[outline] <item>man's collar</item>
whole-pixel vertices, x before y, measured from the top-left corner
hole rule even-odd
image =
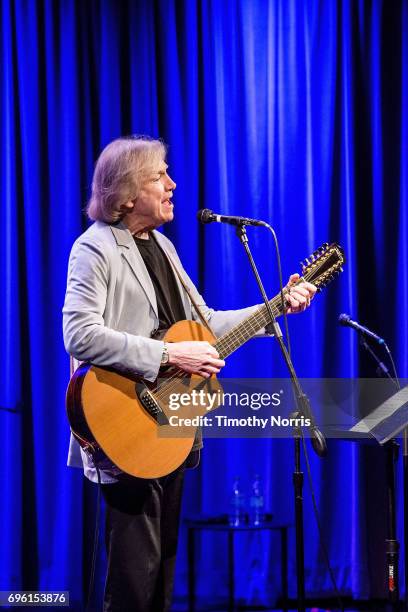
[[[134,243],[133,238],[131,233],[125,224],[121,221],[111,226],[111,230],[116,241],[119,246],[124,246],[128,248]]]

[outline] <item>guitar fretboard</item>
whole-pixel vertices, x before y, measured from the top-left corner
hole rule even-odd
[[[345,260],[343,251],[339,245],[335,243],[330,245],[325,244],[313,253],[310,257],[311,261],[305,260],[307,264],[302,266],[302,274],[296,284],[306,281],[314,283],[319,291],[333,278],[336,273],[342,271],[342,266]],[[236,325],[213,343],[221,359],[224,359],[245,343],[270,322],[267,306],[263,304],[256,309],[252,314]],[[163,399],[186,375],[182,370],[177,369],[175,373],[165,382],[155,394],[156,399]],[[269,301],[274,317],[283,313],[281,294],[279,293]],[[285,301],[284,308],[289,305]],[[284,293],[288,291],[286,286]]]
[[[248,317],[229,330],[213,344],[219,354],[221,359],[225,359],[237,349],[254,336],[260,330],[270,322],[270,319],[266,305],[264,304],[257,309]],[[279,294],[269,301],[273,313],[275,317],[282,313],[281,296]]]

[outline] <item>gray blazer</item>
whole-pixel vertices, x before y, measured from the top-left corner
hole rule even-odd
[[[114,226],[100,222],[96,222],[74,242],[69,261],[67,287],[63,312],[63,333],[66,350],[78,361],[90,361],[96,365],[109,366],[121,371],[141,376],[153,382],[158,376],[164,342],[151,338],[159,323],[155,291],[147,269],[130,232],[122,222]],[[250,314],[258,306],[232,311],[215,311],[208,307],[183,268],[174,246],[162,233],[155,231],[154,235],[164,252],[169,255],[215,333],[218,337]],[[75,439],[71,436],[68,464],[80,467],[84,466],[86,475],[96,481],[95,470]],[[175,274],[188,319],[197,320],[197,315],[183,286]],[[101,467],[106,471],[104,482],[114,481],[115,468],[111,464]]]

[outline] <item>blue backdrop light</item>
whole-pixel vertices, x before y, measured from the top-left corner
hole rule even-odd
[[[73,241],[86,226],[83,210],[88,195],[94,161],[105,143],[124,133],[147,133],[169,142],[170,173],[178,184],[175,199],[176,220],[163,230],[175,243],[186,268],[213,308],[236,308],[258,302],[257,289],[232,228],[198,226],[195,216],[199,207],[270,220],[279,236],[285,275],[297,270],[297,262],[325,241],[339,240],[346,250],[348,262],[343,276],[315,301],[312,310],[290,321],[294,361],[301,376],[341,376],[372,373],[360,356],[352,332],[336,328],[337,313],[348,310],[390,341],[401,376],[408,376],[408,272],[407,261],[408,227],[408,2],[293,0],[260,1],[170,0],[131,2],[108,0],[88,2],[2,0],[0,34],[1,174],[0,273],[3,280],[0,307],[1,376],[0,517],[0,588],[67,589],[78,608],[86,578],[94,504],[79,472],[65,468],[68,428],[64,415],[64,394],[70,367],[62,344],[61,319],[68,256]],[[311,458],[329,553],[341,591],[358,598],[382,594],[381,551],[374,556],[367,457],[381,466],[380,452],[342,442],[334,444],[325,463]],[[226,511],[234,475],[238,472],[247,483],[255,471],[263,476],[268,504],[277,518],[293,520],[291,482],[292,442],[208,441],[199,470],[187,476],[184,513]],[[267,539],[242,541],[239,595],[254,604],[277,594],[279,560],[266,546]],[[277,376],[286,372],[272,340],[255,339],[228,360],[226,376]],[[331,594],[331,586],[318,545],[310,498],[306,495],[306,584],[309,594]],[[199,592],[207,598],[226,595],[226,571],[220,561],[221,545],[210,539],[201,547]],[[259,230],[248,230],[256,258],[270,294],[278,290],[275,256],[270,239]],[[187,562],[182,537],[175,598],[184,598]],[[290,560],[290,593],[295,594],[293,547]]]

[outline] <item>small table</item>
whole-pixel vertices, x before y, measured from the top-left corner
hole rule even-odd
[[[228,611],[233,612],[235,609],[235,578],[234,555],[234,544],[235,534],[239,532],[251,532],[267,530],[280,532],[281,544],[281,584],[282,598],[280,601],[280,607],[284,610],[288,610],[288,524],[278,524],[272,521],[264,521],[259,526],[248,524],[244,524],[237,526],[232,526],[227,523],[215,522],[215,518],[199,519],[200,520],[187,519],[185,523],[187,530],[188,564],[188,590],[189,612],[194,612],[195,608],[195,537],[196,531],[202,531],[223,532],[227,534],[228,542],[228,562],[229,592]]]

